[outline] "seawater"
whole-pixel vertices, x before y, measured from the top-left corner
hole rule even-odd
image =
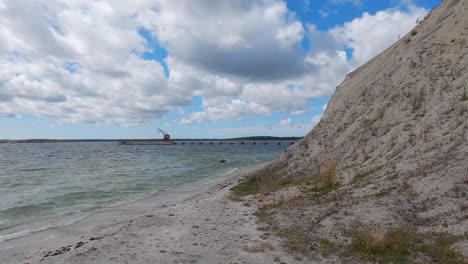
[[[93,209],[121,204],[156,195],[161,191],[174,189],[178,186],[192,182],[207,181],[221,177],[240,168],[270,161],[278,156],[287,148],[287,144],[227,145],[146,145],[142,146],[122,145],[112,142],[104,143],[54,143],[0,144],[0,242],[26,232],[19,227],[38,222],[46,223],[50,218],[56,221],[62,216],[70,217]],[[227,163],[219,163],[222,158]]]

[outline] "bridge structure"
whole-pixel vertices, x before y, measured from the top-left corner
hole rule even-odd
[[[174,140],[170,141],[156,140],[144,140],[146,141],[138,140],[124,140],[119,142],[120,145],[292,145],[297,141],[289,140]]]

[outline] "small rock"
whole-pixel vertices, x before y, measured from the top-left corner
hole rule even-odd
[[[75,249],[80,247],[84,245],[84,242],[81,242],[81,241],[77,243],[76,242]]]

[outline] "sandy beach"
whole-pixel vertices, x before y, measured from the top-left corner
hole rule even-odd
[[[139,203],[126,205],[119,208],[109,208],[69,226],[54,228],[18,239],[11,240],[0,245],[0,263],[175,263],[303,263],[284,251],[279,240],[266,231],[258,223],[255,215],[256,207],[253,199],[242,202],[231,201],[228,197],[230,188],[246,175],[248,171],[244,170],[197,190],[183,190],[183,194],[178,193],[178,198],[187,197],[179,202],[175,196],[165,198],[163,204],[151,206],[154,200],[148,199]]]

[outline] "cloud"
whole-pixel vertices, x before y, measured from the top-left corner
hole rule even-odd
[[[18,118],[18,116],[12,113],[0,113],[0,118]]]
[[[206,120],[226,120],[239,119],[243,117],[251,115],[256,114],[266,115],[271,114],[271,109],[262,105],[256,103],[243,100],[239,99],[217,98],[209,99],[203,101],[202,105],[205,111],[203,112],[194,112],[190,114],[188,118],[181,119],[180,123],[183,124],[199,123]]]
[[[319,10],[318,12],[321,17],[326,18],[330,15],[329,14],[328,12],[323,10]]]
[[[297,111],[293,111],[289,114],[294,115],[302,115],[306,113],[308,111],[304,110],[295,110]]]
[[[362,0],[330,0],[330,2],[334,4],[338,4],[349,3],[355,6],[362,6],[363,2]]]
[[[319,123],[320,121],[323,116],[323,114],[319,114],[321,115],[317,115],[312,118],[312,122],[314,125]]]
[[[9,113],[22,112],[55,119],[61,122],[84,123],[100,123],[139,124],[164,115],[174,108],[185,106],[191,102],[191,95],[183,94],[171,94],[162,66],[157,62],[144,60],[138,54],[147,49],[145,40],[138,32],[139,26],[131,15],[136,10],[119,3],[93,2],[67,2],[51,1],[46,4],[26,1],[3,1],[6,8],[0,9],[0,39],[7,40],[0,42],[0,97],[1,111]]]
[[[331,30],[330,34],[335,38],[338,43],[342,43],[353,50],[353,55],[352,62],[356,65],[361,65],[369,60],[398,40],[398,35],[404,35],[416,25],[416,20],[423,18],[429,11],[423,8],[418,8],[414,6],[410,6],[408,11],[404,11],[396,9],[392,9],[380,11],[373,15],[366,12],[362,16],[344,24],[343,26],[337,27]]]
[[[186,64],[203,70],[213,74],[242,78],[250,80],[264,80],[279,79],[302,75],[305,70],[302,61],[303,52],[300,45],[304,35],[302,23],[294,18],[293,14],[288,10],[285,1],[212,1],[204,0],[202,1],[160,1],[153,9],[144,11],[138,15],[138,19],[169,52],[174,59]]]
[[[294,125],[292,120],[291,118],[287,118],[287,119],[280,120],[278,124],[281,127],[292,127]]]
[[[304,129],[310,129],[312,128],[314,124],[312,123],[305,122],[297,124],[290,118],[280,120],[276,125],[276,128],[284,128],[299,129],[297,130]]]
[[[229,138],[246,136],[259,135],[284,136],[286,135],[291,136],[302,136],[306,134],[313,126],[287,127],[263,125],[251,125],[249,126],[244,126],[224,128],[215,128],[210,130],[210,134],[214,137],[221,138]],[[206,136],[206,131],[195,131],[197,137],[201,137]]]
[[[207,119],[207,114],[204,112],[192,112],[188,118],[182,118],[180,122],[183,126],[184,125],[195,123],[199,123]]]
[[[142,124],[192,105],[194,95],[202,98],[201,110],[183,116],[179,123],[188,124],[214,120],[238,119],[252,115],[269,115],[278,111],[296,115],[308,113],[308,99],[331,95],[346,74],[380,52],[412,27],[417,17],[423,16],[428,10],[412,7],[407,10],[391,9],[372,14],[365,13],[360,17],[327,31],[321,31],[312,25],[304,25],[282,0],[226,1],[196,1],[143,0],[130,2],[122,1],[54,1],[39,2],[4,0],[0,9],[0,95],[0,113],[3,117],[26,113],[57,120],[62,123],[110,123],[124,125]],[[168,54],[163,61],[148,60],[144,55],[159,51],[151,43],[167,50]],[[311,44],[311,50],[305,50],[300,46],[305,37]],[[140,34],[142,30],[151,34],[153,41]],[[162,64],[169,69],[168,77]]]

